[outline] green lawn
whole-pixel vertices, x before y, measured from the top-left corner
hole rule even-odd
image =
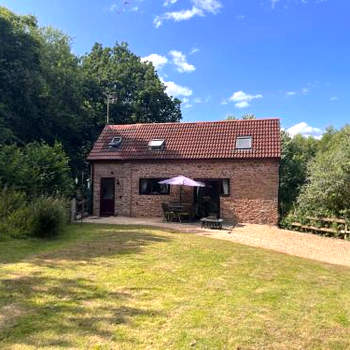
[[[70,227],[64,237],[54,241],[22,240],[0,242],[0,349],[249,349],[350,349],[350,269],[320,263],[204,237],[142,227],[78,224]]]

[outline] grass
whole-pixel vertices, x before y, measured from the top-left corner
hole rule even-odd
[[[71,226],[65,236],[53,241],[21,240],[0,242],[0,349],[193,349],[350,349],[350,269],[320,263],[263,250],[198,236],[142,227],[79,224]]]

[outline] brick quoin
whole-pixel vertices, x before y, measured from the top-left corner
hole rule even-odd
[[[246,223],[267,224],[276,225],[278,221],[279,158],[273,159],[242,159],[180,160],[132,160],[128,161],[118,160],[100,160],[92,161],[94,190],[93,197],[93,215],[100,216],[100,185],[102,177],[115,177],[115,215],[138,217],[158,217],[162,216],[161,202],[177,201],[179,197],[179,186],[170,186],[170,195],[139,195],[139,178],[168,178],[179,175],[183,175],[191,178],[206,179],[230,179],[230,196],[220,197],[220,205],[221,215],[225,220]],[[193,188],[183,186],[183,200],[187,202],[193,202]]]

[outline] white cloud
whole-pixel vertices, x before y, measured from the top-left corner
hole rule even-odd
[[[176,97],[183,96],[188,97],[192,95],[192,91],[190,88],[183,86],[179,85],[172,81],[165,81],[161,79],[164,84],[166,87],[166,93],[170,96]]]
[[[331,98],[330,96],[330,101],[338,101],[339,99],[340,98],[336,96],[332,96]]]
[[[201,50],[198,48],[193,48],[190,52],[189,54],[192,55],[199,52]]]
[[[286,92],[287,97],[288,96],[292,96],[296,95],[296,92],[294,91],[290,91]]]
[[[310,90],[309,88],[302,88],[301,93],[302,91],[302,94],[306,95],[307,94],[311,91]]]
[[[193,102],[199,104],[203,103],[203,100],[199,97],[195,98],[194,98]]]
[[[167,6],[175,4],[178,0],[165,0],[163,4],[163,6]]]
[[[109,11],[112,12],[122,13],[130,11],[132,12],[136,12],[140,9],[139,8],[138,6],[134,6],[130,8],[131,3],[130,3],[126,1],[121,1],[119,0],[112,3],[109,8]]]
[[[250,106],[250,104],[249,102],[255,99],[259,99],[263,98],[263,95],[259,94],[255,95],[251,95],[246,93],[243,91],[236,91],[238,92],[234,92],[232,96],[229,99],[229,101],[234,102],[236,102],[235,105],[238,108],[245,108]],[[225,100],[221,103],[223,104],[227,104],[227,101]]]
[[[115,3],[111,4],[111,5],[109,9],[112,13],[113,12],[117,11],[118,7],[119,6]]]
[[[300,134],[305,137],[312,136],[319,139],[321,136],[322,138],[323,131],[319,128],[313,127],[309,125],[305,122],[301,122],[287,129],[287,132],[293,137],[298,134]]]
[[[250,101],[254,99],[259,99],[263,97],[261,94],[253,95],[246,94],[246,93],[242,91],[238,91],[234,93],[233,94],[230,98],[230,101],[238,102],[243,101]]]
[[[189,98],[185,97],[182,99],[183,107],[186,108],[191,108],[192,106],[192,105],[189,100]]]
[[[246,108],[250,106],[250,104],[246,101],[240,101],[242,102],[237,102],[235,105],[236,107],[241,109],[242,108]]]
[[[191,9],[186,9],[178,11],[166,12],[162,15],[156,16],[153,22],[156,28],[158,28],[162,25],[165,20],[172,20],[176,22],[188,20],[196,16],[204,16],[208,13],[216,14],[222,6],[221,2],[218,0],[191,0],[193,5]],[[166,0],[165,3],[170,4],[171,1]]]
[[[194,65],[188,63],[186,59],[186,56],[180,51],[175,50],[171,50],[169,53],[172,57],[172,61],[175,65],[177,67],[177,71],[181,73],[187,72],[191,72],[195,70],[196,69]]]
[[[157,70],[163,67],[168,61],[168,59],[164,56],[162,56],[158,54],[153,53],[148,56],[140,58],[142,62],[151,62],[155,68]]]
[[[156,16],[153,22],[156,28],[158,28],[162,25],[164,20],[173,20],[176,22],[182,21],[190,19],[195,16],[204,16],[204,15],[203,11],[195,7],[191,8],[193,9],[188,10],[184,10],[171,12],[167,12],[164,14],[160,16]]]
[[[222,6],[221,2],[217,0],[192,0],[195,6],[203,10],[214,14],[218,12],[218,11]]]

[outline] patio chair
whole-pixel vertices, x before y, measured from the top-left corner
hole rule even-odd
[[[180,210],[173,211],[175,212],[175,218],[181,223],[183,219],[190,221],[193,217],[192,213],[191,206],[190,204],[184,204]]]
[[[166,203],[161,203],[164,217],[167,222],[172,221],[174,221],[173,220],[175,216],[175,212],[171,210],[170,209],[168,204]]]

